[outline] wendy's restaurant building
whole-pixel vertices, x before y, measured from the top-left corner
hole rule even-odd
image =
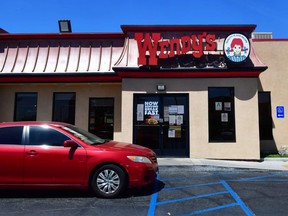
[[[259,160],[262,152],[274,152],[288,140],[287,121],[284,112],[288,102],[285,91],[287,84],[287,70],[284,60],[288,44],[286,40],[261,39],[251,38],[256,25],[140,25],[123,25],[121,33],[66,33],[44,34],[9,34],[3,30],[0,34],[0,98],[2,102],[0,109],[0,121],[60,121],[74,124],[104,138],[136,143],[151,148],[161,157],[180,157],[249,160]]]

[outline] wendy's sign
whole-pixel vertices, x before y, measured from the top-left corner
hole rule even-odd
[[[227,58],[232,62],[236,63],[238,62],[242,62],[246,60],[250,53],[250,44],[249,40],[245,35],[238,33],[233,33],[235,34],[231,34],[227,37],[226,38],[224,42],[224,53]]]
[[[191,55],[195,58],[201,58],[205,50],[206,51],[215,51],[217,46],[215,39],[215,34],[209,34],[204,32],[201,34],[193,34],[189,36],[182,36],[181,38],[165,39],[163,40],[160,33],[135,33],[135,39],[137,42],[139,54],[138,61],[138,65],[158,65],[158,59],[165,59],[173,57],[177,55]],[[146,58],[146,57],[148,57],[148,62]]]

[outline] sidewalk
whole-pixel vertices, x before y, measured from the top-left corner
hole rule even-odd
[[[202,159],[184,158],[158,158],[158,161],[159,167],[172,166],[176,167],[179,166],[190,166],[205,169],[210,169],[208,170],[219,168],[237,168],[250,169],[271,170],[288,171],[288,158],[280,159],[265,159],[261,161],[246,161],[224,160]]]

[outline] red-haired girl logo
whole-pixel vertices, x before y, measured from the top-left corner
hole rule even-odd
[[[238,33],[233,33],[235,34],[232,34],[227,37],[226,38],[224,42],[224,51],[225,55],[230,61],[235,62],[242,62],[246,60],[250,53],[250,43],[247,37],[242,34]]]

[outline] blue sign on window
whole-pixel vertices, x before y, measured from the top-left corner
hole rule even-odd
[[[284,113],[284,106],[277,106],[276,108],[277,118],[284,118],[285,114]]]

